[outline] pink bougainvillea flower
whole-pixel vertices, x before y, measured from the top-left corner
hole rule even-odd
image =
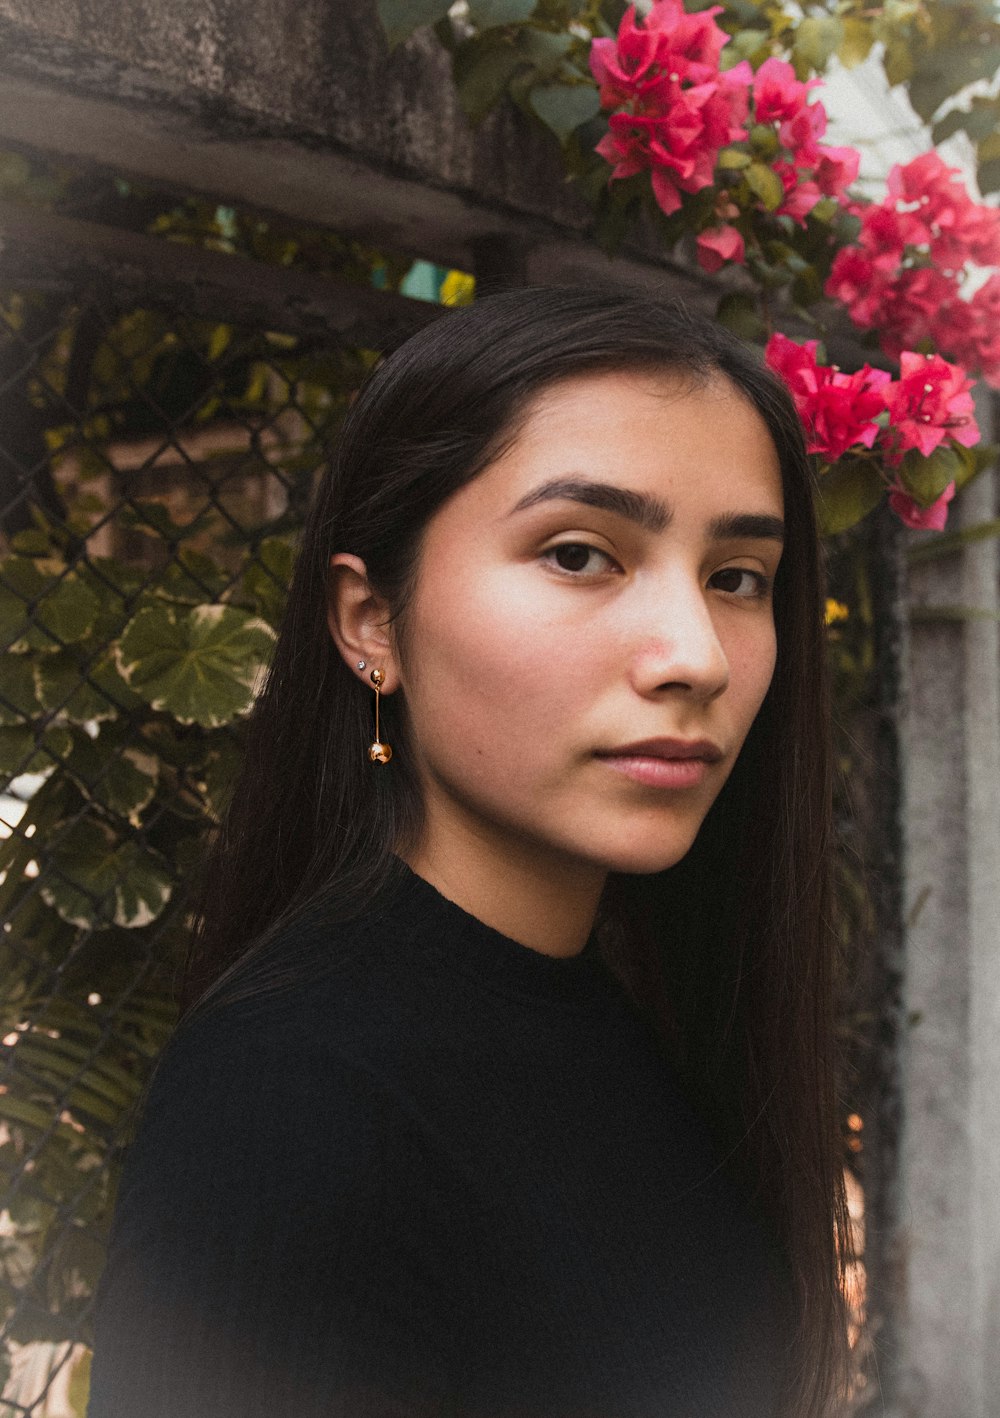
[[[859,244],[876,266],[894,273],[902,264],[907,246],[918,246],[930,239],[928,229],[919,218],[910,213],[896,211],[894,207],[869,203],[862,212]]]
[[[784,380],[801,412],[800,400],[806,403],[815,395],[820,377],[817,359],[818,339],[799,343],[779,332],[770,337],[765,348],[765,363]]]
[[[590,52],[590,68],[599,87],[602,106],[609,109],[632,98],[638,97],[660,77],[668,45],[663,35],[636,23],[635,6],[630,6],[622,19],[616,39],[598,38],[592,42]]]
[[[777,209],[777,215],[786,215],[791,217],[801,226],[806,226],[806,218],[823,195],[815,183],[803,177],[799,170],[791,163],[778,160],[772,164],[774,170],[781,179],[785,194],[783,201]]]
[[[697,84],[718,75],[721,51],[731,37],[715,23],[715,15],[723,13],[724,6],[716,5],[692,14],[686,12],[680,0],[656,0],[646,17],[646,29],[666,37],[674,54],[682,58],[685,66],[684,77]]]
[[[723,146],[747,136],[742,124],[746,116],[748,64],[741,64],[715,81],[677,90],[674,99],[659,112],[612,113],[608,131],[595,150],[613,165],[612,179],[629,176],[649,169],[657,202],[668,215],[680,208],[682,192],[694,193],[712,185],[719,151]]]
[[[688,16],[680,0],[657,0],[640,25],[633,5],[625,13],[615,40],[599,39],[591,46],[591,69],[600,87],[602,106],[620,111],[610,113],[609,132],[596,148],[613,167],[612,180],[649,170],[656,202],[668,216],[680,208],[683,193],[694,193],[713,185],[718,154],[725,145],[744,139],[752,70],[745,60],[724,73],[719,71],[719,57],[729,37],[714,22],[721,9],[718,5]]]
[[[814,166],[814,180],[821,193],[828,196],[841,197],[858,176],[860,161],[860,152],[848,146],[828,146],[824,145]]]
[[[925,458],[949,438],[966,447],[974,446],[980,437],[971,390],[973,382],[962,367],[947,362],[940,355],[926,356],[905,350],[900,357],[900,378],[885,391],[885,402],[889,411],[892,448],[886,455],[887,464],[897,465],[905,451],[915,447]]]
[[[696,241],[698,262],[705,271],[712,273],[718,271],[725,262],[729,261],[742,263],[745,259],[745,250],[744,239],[738,230],[728,224],[707,229],[699,234]]]
[[[943,530],[946,524],[948,513],[948,504],[955,495],[955,483],[951,482],[933,503],[926,507],[917,502],[898,482],[890,489],[888,501],[890,506],[904,524],[911,528],[920,529]]]
[[[687,14],[679,0],[658,0],[647,14],[643,24],[637,24],[635,6],[629,7],[622,19],[616,39],[598,38],[591,43],[590,68],[600,90],[602,106],[609,109],[631,100],[647,103],[669,100],[671,88],[685,82],[695,84],[719,78],[719,55],[730,37],[715,23],[714,16],[722,12],[722,6],[715,6],[692,15]]]
[[[809,92],[821,84],[821,80],[817,78],[804,82],[797,80],[793,66],[789,63],[771,56],[757,70],[753,80],[754,109],[757,122],[762,123],[783,122],[793,119],[807,106]]]
[[[846,374],[835,368],[817,364],[818,341],[808,341],[801,345],[779,333],[771,337],[765,351],[766,362],[786,381],[806,430],[808,451],[833,462],[853,447],[872,448],[881,431],[877,420],[886,408],[886,391],[891,382],[888,372],[865,366],[854,374]]]
[[[935,330],[943,332],[944,312],[951,310],[959,299],[959,289],[956,281],[929,266],[905,268],[885,287],[878,322],[881,347],[895,359],[905,350],[925,348],[930,344],[937,344],[939,348],[951,349],[949,341],[936,339]]]
[[[972,324],[961,332],[967,337],[964,349],[947,346],[958,362],[967,367],[978,367],[985,381],[995,388],[1000,388],[1000,274],[993,274],[975,293],[967,305]],[[957,323],[952,320],[951,329],[953,334]]]
[[[854,323],[861,329],[874,327],[885,306],[891,282],[887,274],[877,268],[867,252],[857,247],[844,247],[837,253],[824,289],[825,293],[846,306]]]
[[[792,153],[795,164],[800,167],[815,165],[822,153],[820,142],[827,129],[827,112],[821,103],[815,102],[802,109],[798,114],[782,123],[778,130],[781,144]]]

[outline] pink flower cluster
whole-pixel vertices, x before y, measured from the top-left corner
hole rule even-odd
[[[683,194],[701,191],[714,185],[721,149],[748,139],[747,120],[773,129],[778,147],[770,162],[785,191],[777,211],[804,226],[807,215],[824,196],[840,199],[857,175],[859,156],[855,149],[822,145],[828,119],[823,104],[809,100],[820,80],[798,81],[790,64],[770,57],[755,74],[746,60],[723,72],[719,57],[729,37],[714,21],[722,5],[687,15],[680,0],[655,0],[642,25],[637,23],[634,5],[627,10],[615,39],[595,39],[591,45],[590,62],[604,108],[610,111],[609,131],[596,149],[613,167],[612,180],[649,171],[656,201],[668,216],[680,209]],[[728,192],[720,191],[712,224],[698,236],[698,260],[705,270],[715,271],[725,262],[745,260],[744,236],[734,223],[742,213]],[[757,197],[742,197],[745,208],[759,206]]]
[[[904,350],[900,357],[900,378],[894,381],[888,372],[866,366],[852,375],[818,362],[818,341],[796,342],[779,333],[772,336],[765,350],[766,363],[786,382],[805,428],[808,450],[831,464],[852,449],[877,450],[885,466],[897,469],[907,451],[915,450],[925,458],[950,440],[971,448],[979,439],[970,380],[964,370],[940,358]],[[943,528],[948,505],[956,490],[952,482],[928,508],[915,500],[896,476],[890,487],[890,505],[908,526]]]
[[[724,145],[747,136],[743,124],[747,114],[750,67],[746,62],[723,74],[718,66],[720,53],[729,36],[714,23],[723,6],[719,5],[688,16],[679,0],[656,0],[643,26],[637,25],[634,5],[623,16],[617,39],[595,39],[591,45],[590,62],[605,109],[625,109],[611,114],[609,132],[596,149],[614,168],[611,178],[622,178],[649,170],[657,202],[668,216],[680,208],[683,193],[693,193],[712,185],[717,157]]]
[[[985,267],[1000,265],[1000,211],[975,202],[968,194],[957,169],[949,168],[934,151],[890,172],[887,197],[880,203],[853,206],[862,224],[856,243],[837,252],[825,289],[827,294],[846,305],[854,323],[864,329],[877,328],[882,349],[895,358],[905,350],[931,346],[943,351],[966,369],[979,370],[989,383],[1000,388],[1000,274],[993,275],[968,300],[961,295],[961,285],[969,265]]]
[[[828,122],[823,103],[808,101],[811,90],[822,85],[821,79],[799,82],[790,63],[771,57],[759,68],[753,79],[753,114],[757,124],[776,124],[780,144],[786,155],[773,164],[785,188],[785,201],[778,209],[778,215],[789,215],[803,226],[807,215],[824,196],[842,201],[847,189],[858,175],[860,155],[854,148],[821,144]]]

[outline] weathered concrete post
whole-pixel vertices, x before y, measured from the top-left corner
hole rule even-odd
[[[897,1375],[892,1418],[995,1418],[1000,1412],[1000,656],[997,541],[991,538],[968,544],[949,555],[913,566],[907,579],[910,624],[904,670],[903,761],[905,898],[907,911],[904,998],[908,1026],[902,1044],[902,1129],[897,1242],[901,1287],[895,1325],[898,1353],[886,1356]],[[997,516],[997,474],[987,472],[963,492],[954,522],[966,527]],[[991,435],[990,405],[983,397],[979,410],[984,436]]]

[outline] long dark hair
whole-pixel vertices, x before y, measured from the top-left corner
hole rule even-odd
[[[265,978],[248,968],[307,905],[344,920],[361,912],[399,872],[397,851],[420,830],[421,802],[408,748],[405,696],[397,693],[383,703],[384,735],[396,750],[390,770],[368,763],[372,697],[336,651],[325,620],[328,564],[334,550],[356,553],[399,620],[405,659],[405,606],[417,574],[422,530],[440,505],[512,443],[535,395],[555,381],[582,372],[630,369],[670,370],[697,385],[724,376],[758,411],[770,431],[782,469],[787,539],[774,590],[778,653],[773,682],[736,765],[688,854],[675,868],[648,876],[612,875],[602,903],[602,950],[676,1061],[729,1159],[767,1207],[794,1274],[799,1319],[785,1408],[796,1418],[824,1413],[842,1381],[845,1352],[842,1282],[849,1247],[835,1092],[832,935],[827,917],[831,779],[821,569],[809,466],[797,417],[787,393],[751,349],[719,327],[671,302],[609,289],[547,288],[504,292],[448,314],[411,337],[372,373],[351,408],[304,530],[289,599],[268,678],[250,717],[244,765],[209,856],[180,1002],[186,1019],[232,997],[274,987],[295,972],[289,955]]]

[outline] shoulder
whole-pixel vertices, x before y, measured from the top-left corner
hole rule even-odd
[[[372,1164],[389,1124],[384,1083],[370,1066],[379,1031],[377,1002],[396,994],[392,965],[376,941],[371,945],[355,930],[329,932],[327,938],[290,933],[272,956],[283,968],[245,977],[243,991],[183,1018],[155,1064],[125,1152],[121,1184],[123,1195],[142,1179],[160,1191],[215,1176],[235,1179],[249,1166],[276,1185],[294,1180],[290,1156],[297,1156],[298,1175],[322,1157],[325,1169],[363,1174]]]

